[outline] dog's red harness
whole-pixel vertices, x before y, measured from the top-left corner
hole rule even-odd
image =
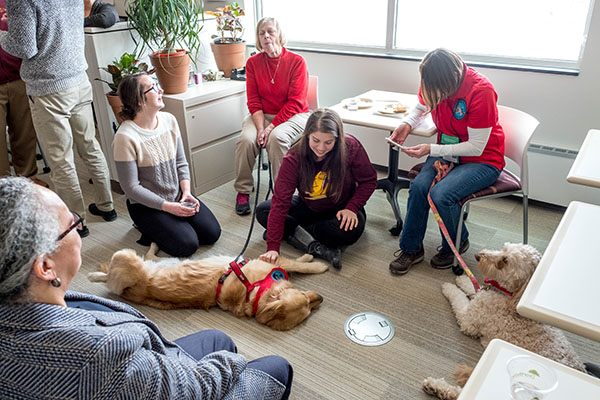
[[[273,285],[273,283],[283,280],[288,280],[288,274],[284,269],[277,267],[272,269],[264,279],[251,284],[241,269],[250,260],[246,259],[238,263],[234,261],[230,262],[230,268],[219,278],[216,294],[216,300],[218,301],[222,286],[225,280],[230,274],[233,271],[246,288],[246,301],[249,301],[249,295],[255,287],[259,287],[258,291],[254,299],[252,312],[255,316],[258,306],[259,300],[262,294]]]

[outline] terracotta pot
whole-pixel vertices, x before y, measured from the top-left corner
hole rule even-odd
[[[244,41],[239,43],[211,43],[211,47],[218,69],[223,72],[226,78],[230,78],[233,69],[242,68],[244,65],[246,45]]]
[[[176,53],[164,54],[155,53],[150,56],[151,63],[155,67],[159,83],[166,94],[177,94],[186,92],[189,78],[189,66],[191,61],[189,56],[185,50],[178,50]]]
[[[119,96],[115,94],[111,94],[110,92],[105,94],[106,95],[108,102],[111,107],[119,125],[125,120],[120,116],[120,113],[122,109],[122,104],[121,100]]]

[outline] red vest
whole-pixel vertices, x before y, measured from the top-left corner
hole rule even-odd
[[[437,144],[441,144],[441,133],[451,136],[458,137],[461,143],[469,140],[467,127],[476,129],[493,127],[490,136],[482,155],[476,157],[470,156],[460,156],[460,163],[470,163],[475,162],[491,164],[500,170],[504,168],[505,163],[504,156],[504,132],[498,121],[497,94],[493,86],[487,78],[475,70],[465,65],[465,76],[461,86],[455,94],[443,100],[431,113],[434,122],[438,130]],[[419,88],[419,101],[424,104],[420,89]]]

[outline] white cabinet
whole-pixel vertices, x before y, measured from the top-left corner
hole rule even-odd
[[[190,88],[183,94],[171,95],[163,95],[165,106],[163,110],[174,115],[178,121],[192,179],[192,192],[198,195],[229,181],[235,177],[235,144],[240,132],[243,119],[248,112],[246,105],[245,82],[224,80],[213,82],[205,82]]]

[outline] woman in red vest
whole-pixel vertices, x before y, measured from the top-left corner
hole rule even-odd
[[[419,91],[419,103],[392,134],[391,139],[402,145],[410,132],[427,113],[431,114],[438,131],[437,144],[423,144],[401,150],[408,155],[416,158],[428,156],[425,165],[410,186],[406,217],[401,237],[398,257],[390,263],[390,271],[395,274],[404,274],[415,264],[424,260],[423,240],[426,232],[429,207],[427,197],[430,187],[437,172],[433,167],[435,161],[440,160],[445,163],[453,162],[455,166],[431,191],[431,197],[459,252],[464,253],[469,247],[467,228],[463,229],[460,241],[455,237],[460,213],[459,200],[494,183],[504,166],[504,133],[498,121],[497,94],[489,80],[474,69],[467,66],[458,54],[445,49],[436,49],[426,54],[420,65],[421,84]],[[443,237],[441,247],[431,260],[431,266],[440,270],[452,267],[454,256]]]

